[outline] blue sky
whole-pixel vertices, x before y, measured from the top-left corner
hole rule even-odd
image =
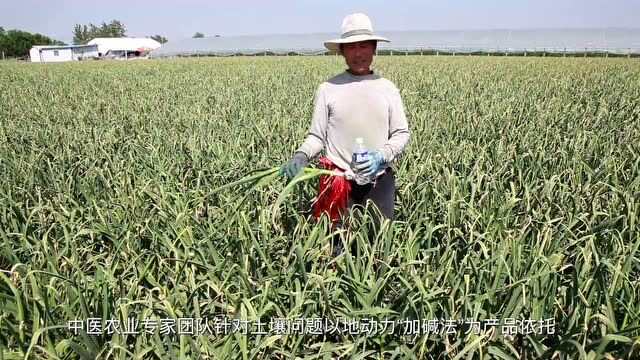
[[[358,1],[325,0],[321,1],[269,1],[247,0],[226,1],[186,0],[182,1],[112,0],[99,2],[72,0],[1,0],[0,5],[0,25],[6,29],[16,28],[41,33],[63,41],[71,41],[74,23],[82,24],[108,22],[112,19],[118,19],[126,25],[129,36],[142,36],[162,34],[170,40],[189,37],[197,31],[210,35],[218,34],[225,36],[248,34],[275,33],[339,32],[343,16],[353,12],[363,12],[371,16],[375,30],[462,30],[485,29],[562,28],[640,27],[640,0],[516,0],[384,1],[380,0]]]

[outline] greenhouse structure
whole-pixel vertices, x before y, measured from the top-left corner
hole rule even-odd
[[[610,29],[559,29],[448,31],[381,31],[380,34],[390,39],[392,43],[379,43],[378,53],[397,54],[483,53],[512,54],[563,54],[574,53],[587,54],[591,53],[625,55],[640,55],[640,29],[608,28]],[[340,36],[334,33],[317,33],[315,34],[287,34],[203,37],[171,41],[152,51],[151,56],[155,58],[185,56],[204,56],[208,55],[221,56],[244,55],[317,55],[328,54],[328,50],[323,45],[324,41]]]

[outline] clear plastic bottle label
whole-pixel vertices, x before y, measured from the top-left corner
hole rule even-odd
[[[368,153],[367,152],[364,152],[360,153],[354,153],[352,159],[354,163],[357,163],[366,161]]]

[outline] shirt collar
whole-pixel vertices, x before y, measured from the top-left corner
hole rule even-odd
[[[344,73],[347,78],[353,81],[357,81],[368,80],[378,79],[380,76],[372,70],[370,74],[362,75],[354,75],[349,72],[345,69]]]

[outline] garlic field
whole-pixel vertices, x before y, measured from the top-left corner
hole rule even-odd
[[[393,164],[397,175],[396,220],[370,233],[371,219],[350,219],[349,230],[330,229],[325,218],[316,223],[310,210],[317,189],[317,176],[288,186],[285,179],[267,175],[219,189],[285,162],[307,134],[316,86],[347,67],[339,56],[192,58],[130,62],[89,62],[54,64],[0,63],[0,359],[134,359],[305,358],[401,359],[410,358],[500,359],[640,357],[640,64],[637,59],[426,56],[378,56],[373,68],[396,84],[402,96],[412,136],[404,154]],[[335,231],[354,249],[332,260],[326,255]]]

